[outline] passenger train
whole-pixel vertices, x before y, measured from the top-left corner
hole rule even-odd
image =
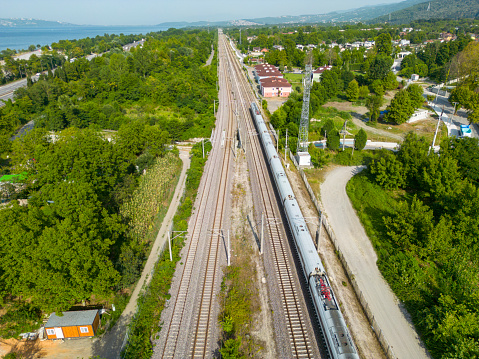
[[[263,118],[257,105],[254,101],[251,105],[251,110],[270,168],[289,226],[301,263],[302,269],[307,281],[316,312],[317,313],[330,357],[336,359],[360,359],[354,345],[335,296],[332,290],[323,265],[320,259],[307,226],[281,162]]]

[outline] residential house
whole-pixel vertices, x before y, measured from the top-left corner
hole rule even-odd
[[[263,97],[289,97],[292,91],[292,86],[285,78],[279,78],[274,77],[270,78],[263,78],[260,82],[261,93]]]
[[[332,68],[332,66],[330,65],[326,66],[322,66],[315,70],[312,74],[312,81],[315,82],[319,82],[321,77],[322,73],[327,70],[331,70]]]

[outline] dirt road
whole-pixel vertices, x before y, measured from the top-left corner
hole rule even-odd
[[[337,167],[327,174],[325,181],[321,186],[321,198],[326,214],[335,233],[341,250],[349,264],[349,266],[371,309],[373,314],[383,333],[393,348],[394,353],[398,359],[420,359],[429,357],[413,326],[408,318],[404,308],[400,304],[379,271],[376,264],[377,256],[368,237],[355,212],[347,195],[345,187],[351,177],[364,168],[363,167]]]

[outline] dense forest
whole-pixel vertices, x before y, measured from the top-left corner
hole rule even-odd
[[[478,239],[479,220],[477,216],[479,199],[478,183],[479,177],[479,144],[477,139],[467,138],[462,139],[448,138],[442,143],[439,155],[429,151],[429,144],[423,139],[409,133],[398,154],[388,153],[371,163],[367,172],[352,179],[348,185],[348,193],[378,253],[378,266],[392,288],[412,316],[414,323],[434,358],[479,358],[479,250]]]
[[[0,318],[0,329],[5,329],[5,321],[37,320],[42,312],[61,311],[83,302],[98,303],[111,302],[116,293],[124,292],[136,281],[149,251],[149,232],[158,212],[162,211],[177,180],[180,161],[176,151],[169,149],[172,140],[209,135],[214,124],[213,101],[217,99],[216,84],[216,56],[210,66],[205,66],[217,35],[199,30],[185,31],[171,30],[149,35],[143,47],[127,52],[115,49],[90,61],[82,58],[66,63],[16,92],[14,102],[9,101],[0,111],[0,174],[27,174],[22,183],[2,184],[2,194],[12,201],[0,210],[0,222],[9,224],[0,227],[0,302],[8,313]],[[17,128],[32,120],[35,128],[23,136],[10,140]],[[17,198],[28,199],[28,206],[21,206],[16,203]],[[2,336],[18,334],[14,329],[0,332]]]

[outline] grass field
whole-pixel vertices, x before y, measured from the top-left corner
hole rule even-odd
[[[294,90],[297,87],[295,86],[300,86],[301,90],[303,89],[303,83],[302,85],[303,75],[301,74],[285,73],[284,76],[285,80],[286,78],[292,85]]]

